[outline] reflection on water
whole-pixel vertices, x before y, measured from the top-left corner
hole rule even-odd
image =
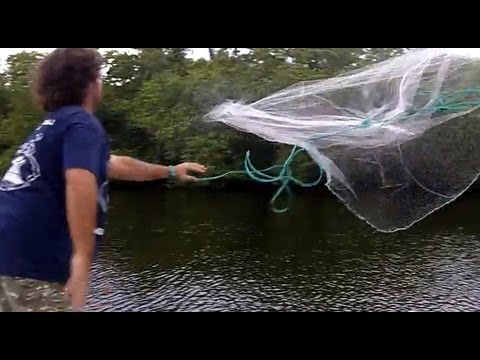
[[[281,215],[273,214],[268,209],[269,194],[247,193],[225,193],[209,191],[177,191],[161,190],[122,191],[113,193],[108,234],[95,267],[89,309],[95,311],[476,311],[480,308],[479,243],[477,236],[480,232],[478,196],[470,194],[406,232],[381,235],[357,219],[332,197],[325,195],[302,195],[297,197],[291,212]]]

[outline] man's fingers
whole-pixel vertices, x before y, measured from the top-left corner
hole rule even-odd
[[[197,163],[184,163],[178,166],[178,177],[181,182],[197,182],[200,180],[199,179],[195,177],[188,174],[189,172],[201,174],[206,172],[207,171],[206,167]]]
[[[198,179],[195,177],[188,175],[186,175],[182,177],[182,181],[185,182],[198,182]]]
[[[76,311],[80,311],[84,308],[85,304],[84,294],[74,294],[74,295],[70,297],[70,302],[73,310]]]
[[[196,163],[192,163],[190,168],[192,169],[190,170],[197,172],[202,173],[206,171],[206,167],[205,167],[202,165]]]
[[[207,170],[205,166],[195,163],[188,163],[187,166],[188,170],[191,171],[198,173],[203,173]]]
[[[198,179],[194,176],[186,175],[184,175],[180,177],[179,180],[184,183],[198,182]]]

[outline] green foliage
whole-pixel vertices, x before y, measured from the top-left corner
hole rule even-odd
[[[34,52],[29,53],[25,52],[10,56],[7,60],[7,70],[0,77],[0,168],[5,169],[9,164],[12,156],[21,142],[38,124],[41,114],[33,105],[29,86],[31,81],[31,68],[41,59],[42,55]]]
[[[138,54],[110,52],[105,55],[108,64],[104,82],[104,102],[97,114],[111,136],[113,152],[162,163],[177,163],[185,161],[198,161],[208,166],[212,175],[242,168],[245,152],[250,149],[252,162],[259,168],[265,168],[282,161],[290,149],[286,145],[268,143],[254,136],[236,131],[228,127],[203,121],[203,117],[214,106],[228,99],[251,102],[300,81],[329,77],[347,70],[397,54],[405,49],[317,48],[253,48],[246,51],[235,48],[209,49],[210,59],[193,60],[188,58],[189,48],[137,48]],[[8,58],[8,69],[0,75],[0,167],[4,169],[8,165],[12,155],[28,133],[39,123],[42,114],[33,107],[29,90],[29,71],[42,55],[35,53],[21,53]],[[295,176],[307,179],[317,174],[318,170],[307,156],[298,157],[293,166]]]

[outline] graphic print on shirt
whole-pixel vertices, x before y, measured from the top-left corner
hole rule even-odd
[[[35,156],[36,152],[36,143],[43,139],[43,133],[37,133],[28,141],[22,145],[16,153],[14,158],[11,163],[12,164],[0,182],[0,191],[11,191],[21,189],[30,186],[35,180],[39,178],[41,174],[41,170]]]
[[[16,153],[11,166],[0,181],[0,191],[11,191],[29,187],[34,181],[40,177],[41,173],[41,169],[35,156],[36,152],[36,143],[42,140],[44,135],[39,131],[45,126],[53,126],[57,120],[54,119],[46,119],[36,130],[37,132],[31,139],[22,145]]]

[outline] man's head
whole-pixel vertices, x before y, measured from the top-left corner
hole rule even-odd
[[[61,48],[54,51],[47,56],[41,61],[36,70],[33,86],[33,92],[35,100],[42,109],[47,112],[53,111],[63,106],[78,105],[88,107],[92,112],[99,106],[102,95],[101,70],[104,63],[103,59],[96,49],[76,48]]]

